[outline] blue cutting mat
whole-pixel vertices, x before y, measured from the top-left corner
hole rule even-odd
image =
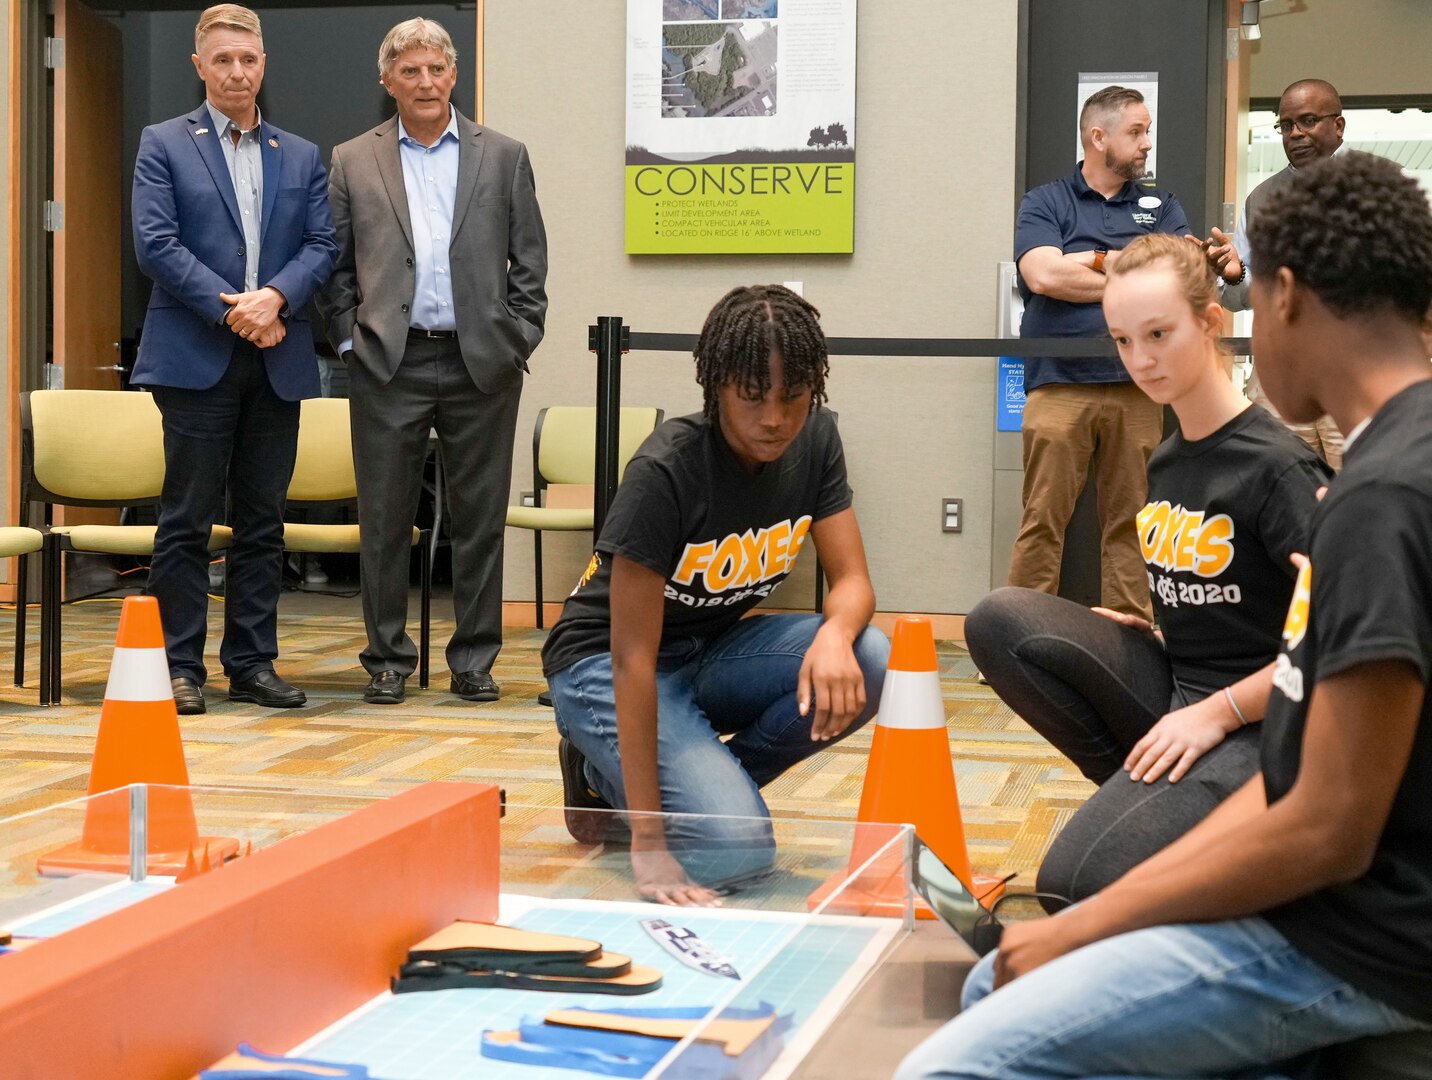
[[[800,1038],[800,1026],[809,1020],[878,936],[890,933],[885,921],[824,921],[743,911],[696,910],[587,902],[535,907],[509,922],[523,928],[600,940],[607,949],[664,971],[664,983],[657,992],[634,996],[479,989],[411,993],[385,997],[294,1051],[297,1056],[365,1065],[378,1080],[570,1080],[588,1073],[489,1060],[480,1056],[482,1030],[516,1028],[522,1016],[575,1006],[600,1008],[737,1005],[748,1008],[763,1000],[794,1019],[786,1043]],[[654,916],[694,930],[705,942],[732,960],[743,981],[714,977],[687,967],[665,952],[638,923]]]

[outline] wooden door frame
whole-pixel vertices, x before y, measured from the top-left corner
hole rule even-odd
[[[43,228],[43,202],[48,196],[48,164],[51,140],[46,119],[47,78],[43,54],[48,15],[41,0],[11,0],[6,29],[8,99],[5,122],[8,137],[6,178],[8,246],[6,255],[7,283],[7,335],[3,381],[8,419],[5,519],[1,524],[22,524],[19,481],[21,444],[19,400],[21,392],[38,386],[43,378],[46,345],[45,331],[49,292]],[[0,588],[0,600],[14,600],[13,573]]]

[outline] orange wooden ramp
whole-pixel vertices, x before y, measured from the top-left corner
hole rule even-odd
[[[0,1072],[9,1080],[55,1080],[60,1077],[103,1077],[107,1080],[165,1080],[191,1077],[247,1040],[265,1048],[294,1046],[384,990],[412,944],[457,919],[495,921],[499,886],[499,792],[492,784],[429,783],[293,837],[153,897],[0,960]]]

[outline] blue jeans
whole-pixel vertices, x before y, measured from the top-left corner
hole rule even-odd
[[[803,659],[823,621],[820,615],[778,614],[749,617],[713,640],[686,639],[663,646],[657,660],[658,756],[662,808],[666,813],[717,816],[672,820],[667,829],[668,844],[694,878],[711,884],[767,871],[774,862],[775,846],[767,808],[759,789],[828,744],[810,740],[814,711],[802,718],[797,705],[797,679]],[[587,780],[614,807],[625,808],[625,790],[618,744],[611,653],[589,656],[549,677],[559,731],[587,757]],[[840,737],[854,733],[876,713],[891,645],[883,633],[868,626],[855,641],[854,652],[865,679],[866,706]]]
[[[1365,1036],[1429,1028],[1365,994],[1310,961],[1263,919],[1250,918],[1218,923],[1159,927],[1113,937],[1060,957],[992,994],[994,953],[974,967],[964,989],[964,1011],[910,1054],[896,1072],[896,1080],[987,1078],[1003,1080],[1202,1077],[1247,1080],[1289,1076],[1278,1064],[1318,1049]]]

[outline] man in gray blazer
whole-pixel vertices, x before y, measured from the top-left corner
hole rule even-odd
[[[1232,237],[1215,227],[1206,243],[1210,262],[1220,279],[1220,303],[1229,311],[1249,310],[1249,280],[1253,269],[1249,262],[1248,224],[1275,192],[1288,183],[1298,169],[1338,153],[1343,145],[1345,123],[1339,93],[1330,83],[1319,79],[1302,79],[1288,86],[1279,100],[1279,118],[1276,124],[1289,164],[1254,188],[1246,198],[1243,215]],[[1336,469],[1341,467],[1343,439],[1331,417],[1326,416],[1308,424],[1282,422]],[[1247,388],[1250,398],[1278,416],[1257,381],[1256,371]]]
[[[368,644],[359,657],[371,677],[363,698],[373,704],[401,703],[418,656],[406,629],[409,555],[430,431],[435,430],[442,448],[451,525],[456,629],[446,649],[453,693],[472,701],[496,700],[500,691],[490,672],[501,645],[502,552],[516,420],[526,359],[542,338],[546,307],[546,240],[527,152],[523,144],[470,121],[449,104],[456,77],[456,53],[448,33],[433,20],[411,19],[392,28],[379,49],[381,81],[397,104],[397,116],[333,150],[329,188],[340,250],[334,273],[320,301],[332,341],[349,370],[361,545],[361,586]]]

